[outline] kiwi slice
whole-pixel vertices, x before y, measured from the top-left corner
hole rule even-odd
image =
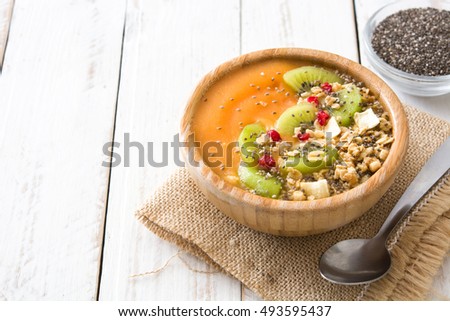
[[[251,166],[255,166],[258,158],[258,148],[255,142],[258,137],[262,134],[266,132],[266,131],[263,125],[259,123],[254,123],[245,126],[242,130],[238,139],[239,149],[240,147],[241,158],[244,162]]]
[[[272,177],[266,178],[264,174],[261,173],[264,171],[260,171],[257,166],[253,167],[250,167],[244,164],[240,164],[238,171],[238,174],[241,182],[250,190],[254,190],[256,194],[262,196],[272,198],[278,198],[282,190],[282,186],[280,180],[276,177]]]
[[[337,92],[337,93],[341,106],[340,108],[331,110],[332,115],[336,117],[338,124],[342,126],[348,126],[352,124],[354,114],[361,111],[361,105],[360,107],[361,99],[360,89],[355,85],[351,85],[346,88]]]
[[[311,174],[320,171],[326,167],[326,161],[315,161],[311,162],[306,157],[298,157],[300,156],[292,157],[292,156],[285,160],[284,159],[280,161],[280,169],[283,173],[287,174],[286,168],[291,167],[296,169],[303,174]]]
[[[286,159],[281,159],[279,165],[280,170],[283,174],[287,174],[287,168],[290,167],[295,168],[303,174],[310,174],[314,173],[331,166],[339,159],[339,155],[337,149],[330,147],[326,147],[325,150],[326,157],[322,160],[312,161],[308,160],[307,153],[305,153],[305,156],[291,156]],[[305,149],[309,149],[306,146]]]
[[[307,91],[312,87],[320,84],[325,82],[334,83],[332,82],[344,83],[343,79],[342,79],[336,74],[332,72],[322,68],[311,66],[306,66],[298,68],[289,71],[284,74],[283,77],[284,82],[292,89],[297,92],[303,92]]]
[[[303,102],[296,105],[287,109],[281,114],[276,123],[275,126],[276,129],[281,135],[290,136],[294,135],[294,129],[300,126],[301,123],[312,123],[315,119],[317,110],[316,106],[310,103]]]

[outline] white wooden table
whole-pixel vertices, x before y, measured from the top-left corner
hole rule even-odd
[[[358,38],[368,17],[385,1],[339,0],[190,0],[0,0],[0,59],[3,63],[0,78],[0,300],[117,300],[246,300],[258,298],[233,278],[220,274],[194,273],[176,256],[159,274],[131,279],[130,275],[157,269],[178,251],[176,247],[156,237],[135,220],[134,212],[175,167],[172,162],[165,168],[139,167],[137,152],[131,154],[130,167],[119,166],[111,169],[100,165],[110,157],[104,154],[103,147],[108,141],[121,143],[114,151],[123,155],[124,134],[129,133],[131,141],[154,142],[155,160],[161,159],[163,141],[170,142],[177,131],[180,114],[191,91],[202,76],[216,65],[240,54],[264,48],[287,46],[315,48],[330,51],[366,64],[366,60],[360,51]],[[436,98],[417,98],[399,93],[403,101],[450,121],[449,95]],[[447,260],[435,281],[432,299],[450,297],[450,259]],[[207,265],[182,252],[181,257],[193,268],[208,271]]]

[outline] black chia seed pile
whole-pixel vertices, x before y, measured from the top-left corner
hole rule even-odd
[[[431,76],[450,75],[450,11],[446,10],[440,10],[433,8],[414,8],[412,9],[402,10],[387,17],[375,28],[372,38],[372,47],[379,57],[392,66],[400,70],[413,74]]]

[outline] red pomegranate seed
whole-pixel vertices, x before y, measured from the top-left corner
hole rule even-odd
[[[263,154],[265,155],[261,157],[258,162],[260,167],[264,168],[265,169],[270,170],[271,167],[275,167],[276,166],[276,162],[272,156],[268,154]]]
[[[327,82],[323,83],[321,86],[322,90],[326,92],[327,93],[333,92],[332,91],[332,85]]]
[[[304,141],[308,140],[310,138],[310,134],[308,133],[299,133],[297,136],[299,140]]]
[[[307,98],[307,102],[316,104],[317,106],[319,103],[318,97],[314,96],[310,96]]]
[[[275,130],[271,129],[273,130],[269,130],[267,133],[272,140],[272,141],[276,142],[281,141],[281,137],[279,133]]]
[[[321,126],[325,126],[327,123],[330,117],[330,115],[326,112],[322,110],[317,114],[317,119],[318,121]]]

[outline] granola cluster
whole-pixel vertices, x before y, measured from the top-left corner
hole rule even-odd
[[[393,141],[392,128],[388,113],[384,111],[380,104],[367,88],[358,83],[351,82],[344,84],[334,83],[329,85],[333,88],[327,91],[318,86],[312,87],[309,91],[299,94],[299,102],[312,102],[311,96],[320,103],[323,110],[332,110],[342,106],[335,92],[346,89],[346,87],[355,85],[359,88],[361,96],[361,108],[360,115],[369,115],[362,121],[352,121],[350,126],[337,125],[341,120],[336,117],[334,126],[321,124],[319,116],[312,124],[303,124],[294,131],[293,142],[279,141],[273,141],[268,134],[262,134],[256,140],[260,158],[269,155],[277,161],[277,166],[271,167],[267,170],[261,170],[261,174],[268,178],[275,176],[280,177],[283,187],[280,198],[293,201],[312,200],[342,193],[368,180],[375,172],[379,170],[388,156]],[[288,162],[294,159],[301,160],[313,166],[318,162],[326,162],[327,166],[322,169],[308,173],[303,173],[294,166],[287,166]],[[311,182],[321,182],[328,185],[322,193],[320,183],[312,186]],[[313,192],[309,191],[310,188],[315,188]]]

